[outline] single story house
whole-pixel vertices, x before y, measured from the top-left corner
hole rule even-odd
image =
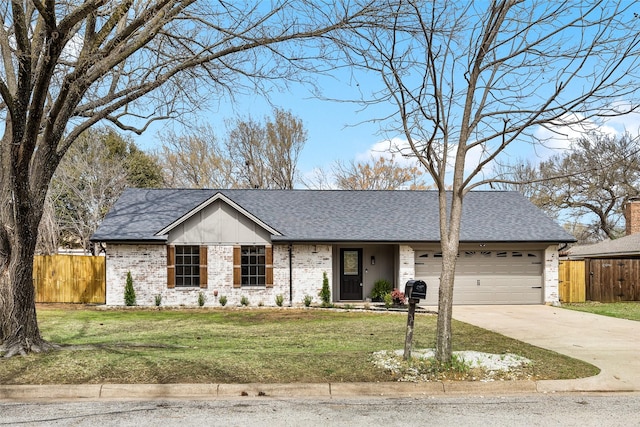
[[[93,236],[92,241],[106,244],[107,272],[106,305],[123,305],[127,272],[131,272],[139,305],[153,305],[157,295],[161,295],[163,305],[196,305],[200,292],[204,294],[207,305],[218,305],[219,297],[226,296],[230,305],[237,305],[244,296],[251,305],[275,305],[275,296],[282,295],[286,304],[300,305],[308,295],[317,303],[325,272],[329,278],[333,302],[361,302],[367,300],[376,281],[383,279],[402,290],[409,279],[425,279],[428,287],[426,304],[437,305],[441,257],[438,214],[438,194],[434,191],[380,191],[215,189],[127,189],[115,204]],[[558,302],[558,245],[576,240],[519,193],[503,191],[476,191],[465,195],[453,304],[543,304]]]

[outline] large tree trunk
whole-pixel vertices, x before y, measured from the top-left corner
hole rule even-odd
[[[38,225],[42,215],[43,197],[29,197],[30,193],[28,184],[11,185],[11,181],[20,181],[9,179],[4,181],[0,199],[0,352],[4,352],[5,357],[32,352],[42,352],[54,347],[42,339],[37,322],[35,303],[35,290],[33,284],[33,264]]]
[[[459,240],[463,198],[459,192],[453,191],[448,202],[446,192],[441,188],[439,195],[439,205],[442,263],[439,291],[436,339],[436,359],[442,363],[449,363],[452,358],[452,324],[453,298],[456,264],[459,247]]]
[[[452,354],[452,309],[456,259],[459,246],[457,240],[446,245],[442,244],[442,265],[439,292],[438,307],[437,332],[436,359],[441,362],[450,362]]]

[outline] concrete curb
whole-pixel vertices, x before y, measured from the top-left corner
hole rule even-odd
[[[248,397],[283,398],[336,398],[359,397],[412,397],[416,398],[433,396],[476,395],[501,395],[567,392],[629,392],[640,391],[624,383],[619,383],[617,388],[611,388],[611,384],[594,381],[597,377],[575,380],[545,380],[541,381],[447,382],[411,383],[396,382],[382,383],[334,383],[248,384],[107,384],[85,385],[0,385],[0,401],[59,400],[142,399],[179,399],[183,398],[196,399],[223,399]]]

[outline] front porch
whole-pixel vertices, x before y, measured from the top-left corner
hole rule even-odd
[[[369,300],[376,281],[385,280],[392,284],[392,288],[404,288],[404,282],[401,277],[400,244],[367,244],[349,243],[344,244],[333,245],[332,250],[333,259],[332,298],[334,302],[361,302]],[[411,259],[411,270],[413,270],[413,259]]]

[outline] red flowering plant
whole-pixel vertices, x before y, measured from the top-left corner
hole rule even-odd
[[[395,305],[404,305],[406,302],[405,294],[399,290],[398,289],[394,289],[391,293],[392,298]]]

